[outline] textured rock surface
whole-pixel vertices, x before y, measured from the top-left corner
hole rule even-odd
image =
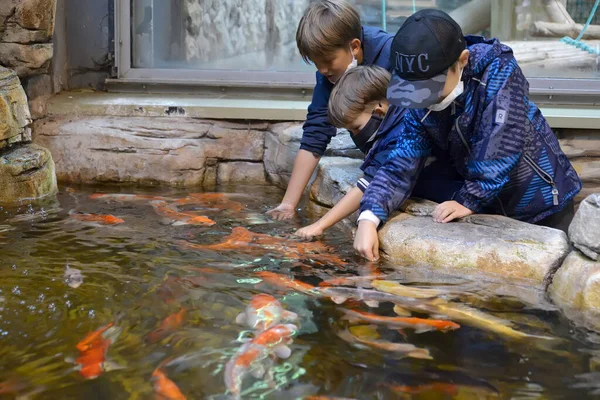
[[[597,261],[600,261],[600,193],[589,195],[581,204],[569,228],[569,238],[573,245],[590,258]]]
[[[31,199],[40,198],[57,193],[57,186],[54,163],[48,150],[37,145],[29,144],[20,146],[5,153],[0,158],[0,198],[0,203],[11,203],[23,199]]]
[[[15,70],[20,78],[46,73],[48,72],[53,52],[53,45],[49,43],[47,44],[34,44],[0,43],[0,64]]]
[[[573,251],[568,256],[561,267],[556,273],[549,288],[549,293],[553,301],[562,309],[566,316],[577,323],[600,332],[600,262],[596,262],[592,261],[577,251]]]
[[[202,185],[216,184],[221,162],[261,162],[264,154],[264,132],[256,128],[266,128],[267,124],[260,124],[255,127],[250,124],[237,124],[198,120],[190,118],[152,118],[87,117],[83,118],[49,118],[35,121],[35,142],[50,149],[56,162],[58,179],[67,182],[116,182],[146,184],[161,184],[183,187]],[[242,175],[222,172],[222,176],[238,177]]]
[[[302,124],[292,123],[282,123],[278,124],[273,124],[267,133],[265,139],[265,157],[264,161],[266,170],[269,178],[272,182],[283,188],[287,186],[290,178],[296,156],[300,147],[300,141],[302,137]],[[344,130],[340,130],[336,136],[332,140],[324,156],[335,156],[362,159],[363,155],[356,147],[352,141],[348,132]]]
[[[440,270],[463,274],[485,274],[491,277],[506,278],[522,282],[543,289],[570,250],[566,235],[562,231],[531,225],[500,216],[476,215],[459,222],[444,224],[435,223],[430,216],[414,216],[403,212],[391,220],[380,230],[380,245],[387,258],[395,262],[407,264],[425,264]],[[420,207],[418,213],[427,214],[426,208]]]
[[[358,179],[362,176],[362,172],[359,168],[363,161],[342,157],[323,157],[320,161],[317,171],[317,176],[311,188],[311,198],[321,205],[332,207],[347,193],[354,187]]]
[[[6,147],[10,144],[30,140],[30,130],[29,126],[31,119],[27,102],[27,98],[18,78],[14,72],[0,66],[0,149]]]
[[[266,184],[266,178],[264,166],[262,162],[223,162],[218,164],[217,175],[217,184],[235,183],[256,184]]]

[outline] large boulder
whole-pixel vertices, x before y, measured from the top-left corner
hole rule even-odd
[[[264,175],[260,164],[264,155],[264,131],[260,130],[267,125],[238,124],[181,117],[146,118],[142,117],[51,117],[34,121],[34,142],[50,149],[56,162],[57,176],[60,181],[84,183],[113,182],[152,185],[159,184],[180,187],[211,186],[219,182],[233,182],[240,178],[243,182],[250,176],[254,179]],[[248,174],[233,172],[231,167],[248,167],[245,163],[252,163],[253,168]],[[237,164],[220,166],[232,162]]]
[[[589,195],[579,206],[579,208],[569,228],[569,237],[574,246],[583,252],[587,256],[593,260],[600,261],[600,193]]]
[[[332,207],[346,194],[355,186],[358,179],[363,175],[359,168],[362,162],[359,160],[342,157],[323,157],[320,161],[317,170],[317,176],[311,188],[311,198],[319,204],[328,207]]]
[[[0,22],[4,21],[4,28],[0,34],[0,42],[28,44],[26,43],[34,43],[49,42],[54,32],[54,23],[56,8],[56,0],[3,0],[0,9]]]
[[[30,130],[29,126],[31,119],[25,93],[15,72],[0,66],[0,149],[17,142],[21,142],[30,139]]]
[[[8,67],[14,69],[21,78],[33,76],[49,72],[50,61],[53,55],[53,47],[52,43],[36,44],[31,45],[15,43],[0,43],[0,64]]]
[[[554,303],[561,308],[567,317],[579,324],[594,330],[600,331],[600,262],[595,262],[589,259],[577,251],[572,251],[565,260],[563,264],[553,277],[552,283],[549,288],[549,294]]]
[[[12,203],[20,201],[40,198],[57,193],[57,184],[55,172],[55,166],[50,153],[47,149],[33,144],[28,144],[17,147],[4,154],[0,157],[0,197],[0,203]]]
[[[500,216],[484,215],[474,215],[457,222],[442,224],[434,222],[430,215],[435,203],[425,202],[404,207],[416,214],[402,213],[391,219],[379,232],[380,246],[386,258],[396,263],[418,265],[426,265],[442,271],[467,276],[471,275],[505,279],[542,289],[546,287],[554,273],[568,253],[570,248],[566,235],[562,231],[528,224]]]
[[[291,174],[296,156],[300,147],[300,143],[303,134],[302,125],[297,123],[282,123],[272,125],[265,137],[265,157],[264,161],[266,171],[270,180],[277,185],[283,188],[287,187]],[[339,130],[337,135],[333,138],[326,151],[324,156],[339,157],[344,157],[362,159],[363,155],[356,147],[352,141],[349,133],[345,130]]]

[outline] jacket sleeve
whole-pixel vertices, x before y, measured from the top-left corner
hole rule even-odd
[[[527,135],[526,129],[532,129],[531,125],[527,123],[529,109],[526,99],[528,92],[528,83],[517,64],[516,60],[512,59],[502,65],[498,61],[489,66],[486,88],[486,101],[480,124],[474,131],[474,135],[471,139],[469,156],[466,166],[465,183],[455,196],[454,200],[475,212],[481,212],[484,207],[494,201],[504,186],[508,181],[510,172],[515,168],[522,155]]]
[[[377,151],[377,153],[371,157],[367,158],[361,167],[364,174],[362,178],[358,180],[356,185],[364,194],[377,172],[385,163],[389,156],[395,148],[397,141],[395,140],[387,140],[380,149],[376,143],[372,151]]]
[[[308,151],[320,156],[322,156],[331,140],[336,134],[337,130],[329,121],[328,114],[328,103],[333,85],[321,74],[317,71],[316,76],[316,85],[313,94],[312,101],[308,109],[307,119],[303,127],[303,135],[301,141],[300,149]]]
[[[397,139],[395,148],[390,152],[384,164],[377,171],[366,191],[361,202],[360,212],[370,211],[383,222],[410,196],[420,172],[428,156],[431,152],[432,147],[421,122],[415,118],[410,111],[405,116],[401,125],[401,133]]]

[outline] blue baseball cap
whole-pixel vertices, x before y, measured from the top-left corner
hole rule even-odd
[[[408,18],[396,34],[391,45],[390,62],[392,68],[392,76],[387,93],[388,101],[396,106],[410,108],[426,108],[438,102],[442,94],[446,81],[448,70],[459,58],[461,54],[466,48],[466,42],[460,26],[445,12],[435,9],[425,9],[419,11]]]

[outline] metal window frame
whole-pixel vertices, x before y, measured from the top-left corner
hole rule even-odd
[[[302,72],[244,71],[237,70],[167,69],[132,68],[131,13],[131,0],[114,0],[116,16],[115,21],[115,54],[118,78],[110,80],[111,88],[116,88],[121,82],[130,92],[132,87],[139,87],[140,91],[148,91],[148,87],[172,87],[174,91],[183,92],[187,89],[191,92],[197,92],[199,87],[207,87],[233,88],[255,88],[259,92],[262,88],[266,92],[273,89],[285,90],[290,88],[290,95],[298,95],[301,88],[301,95],[305,96],[315,85],[315,74]],[[531,99],[544,104],[578,104],[590,106],[600,105],[600,79],[529,77]]]

